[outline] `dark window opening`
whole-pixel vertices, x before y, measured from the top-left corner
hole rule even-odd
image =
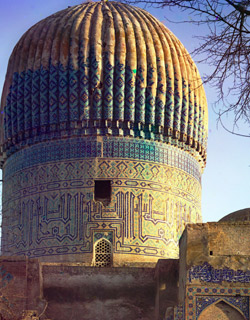
[[[94,195],[95,201],[100,201],[104,203],[104,204],[108,204],[111,200],[111,181],[109,180],[96,180],[95,183]]]
[[[210,255],[213,255],[213,251],[210,251]]]

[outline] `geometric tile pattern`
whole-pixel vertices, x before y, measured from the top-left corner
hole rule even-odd
[[[74,255],[76,261],[84,259],[82,253],[92,253],[94,243],[101,235],[112,243],[114,255],[133,255],[138,261],[144,256],[159,258],[178,258],[178,241],[187,222],[201,222],[200,208],[201,194],[200,178],[191,170],[192,174],[178,167],[177,162],[181,166],[180,155],[186,153],[168,145],[172,164],[150,161],[150,151],[147,160],[142,160],[124,157],[124,153],[127,147],[125,143],[121,143],[121,153],[112,143],[108,144],[108,138],[99,139],[95,140],[94,146],[85,157],[75,157],[77,150],[77,143],[71,143],[72,138],[59,143],[53,141],[36,145],[18,152],[7,159],[4,169],[3,202],[3,224],[2,245],[3,255],[26,255],[30,257],[39,257],[63,255]],[[94,187],[96,179],[111,180],[111,203],[105,206],[100,202],[94,200]],[[83,137],[86,146],[90,146],[93,141]],[[51,145],[50,152],[46,153],[44,147]],[[104,157],[105,147],[109,146],[105,151],[110,157]],[[142,156],[146,159],[145,148]],[[78,141],[81,150],[84,146]],[[100,151],[103,157],[98,157]],[[136,150],[132,148],[134,156]],[[116,140],[115,145],[120,145]],[[198,162],[195,167],[199,168]]]
[[[27,31],[11,57],[3,95],[4,121],[4,149],[10,155],[26,146],[45,141],[76,136],[109,135],[142,138],[147,140],[160,141],[179,147],[200,159],[203,168],[206,155],[207,133],[207,109],[205,95],[198,72],[190,56],[175,36],[150,14],[138,8],[116,2],[93,2],[79,5],[59,12],[43,20]],[[26,52],[37,52],[33,56]],[[19,70],[15,66],[21,66],[24,70]],[[62,33],[63,37],[58,38]]]
[[[201,182],[201,170],[195,159],[190,154],[170,145],[152,141],[140,140],[132,138],[126,138],[106,137],[100,138],[94,137],[82,138],[73,138],[53,141],[37,144],[25,149],[19,151],[8,158],[8,163],[5,170],[5,179],[16,172],[35,165],[61,160],[76,159],[81,159],[95,157],[131,159],[166,164],[183,170]]]
[[[244,286],[244,284],[240,283],[235,283],[234,287],[228,287],[224,285],[219,285],[215,286],[210,284],[209,286],[188,286],[186,290],[186,308],[187,310],[183,319],[188,320],[197,320],[204,309],[205,310],[209,306],[215,303],[222,301],[226,302],[237,310],[243,315],[244,315],[245,319],[249,320],[249,301],[250,291],[248,285]]]
[[[182,320],[184,319],[185,311],[183,306],[182,305],[178,305],[178,306],[174,308],[174,320]]]
[[[215,296],[217,295],[213,296],[206,296],[196,297],[196,315],[197,319],[202,311],[206,308],[212,304],[216,302],[223,301],[227,302],[231,305],[242,311],[242,312],[246,318],[247,319],[249,319],[249,297],[247,296],[242,297],[236,296],[238,297],[230,296],[224,296],[223,298],[220,296]]]

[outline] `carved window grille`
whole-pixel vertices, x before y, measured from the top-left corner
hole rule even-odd
[[[95,266],[100,267],[108,267],[112,265],[112,246],[110,242],[105,239],[101,239],[103,240],[98,241],[95,246]]]

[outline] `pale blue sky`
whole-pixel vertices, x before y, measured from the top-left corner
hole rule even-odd
[[[204,222],[211,221],[217,221],[226,214],[239,209],[250,207],[250,138],[241,138],[230,134],[224,131],[221,127],[217,128],[216,123],[216,115],[213,113],[212,106],[216,98],[216,94],[215,90],[206,85],[205,87],[209,109],[209,129],[208,152],[207,166],[203,175],[202,183],[203,189],[202,209]],[[0,0],[0,37],[1,41],[0,58],[0,90],[2,90],[5,75],[9,56],[16,43],[25,31],[34,24],[44,18],[58,11],[74,5],[82,3],[82,1],[76,0],[15,0]],[[176,10],[172,12],[166,9],[155,9],[151,7],[146,9],[167,26],[180,40],[191,53],[198,41],[192,37],[195,35],[204,35],[207,31],[206,26],[200,27],[191,25],[173,24],[167,21],[166,17],[171,20],[181,19],[181,14]],[[208,70],[207,66],[203,65],[197,64],[201,75]],[[245,129],[245,133],[250,133],[250,128],[242,123],[240,126]],[[193,18],[185,14],[187,19]]]

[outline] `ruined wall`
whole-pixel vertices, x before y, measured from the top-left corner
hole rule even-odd
[[[37,260],[30,260],[17,257],[0,257],[0,264],[0,316],[5,320],[16,320],[23,319],[22,316],[24,310],[35,309],[42,309],[44,305],[42,298],[41,300],[39,281],[39,265]]]
[[[221,317],[221,319],[249,319],[250,276],[250,253],[249,249],[250,233],[250,224],[246,222],[223,223],[212,223],[188,225],[180,241],[180,275],[179,306],[175,311],[179,310],[179,316],[175,313],[175,319],[196,320],[210,319],[211,315]]]
[[[32,314],[35,320],[43,320],[47,319],[56,320],[76,319],[85,320],[129,320],[162,320],[167,308],[177,305],[178,260],[160,260],[155,268],[125,268],[101,268],[87,267],[79,263],[42,263],[35,259],[7,258],[3,256],[0,260],[0,268],[2,275],[0,309],[0,314],[6,320],[32,320],[27,316]]]
[[[173,309],[178,303],[178,295],[179,273],[179,260],[175,259],[170,259],[166,260],[160,259],[157,264],[155,269],[156,289],[155,317],[155,319],[160,320],[165,319],[165,314],[167,309]]]
[[[154,269],[130,268],[96,268],[65,265],[43,265],[42,270],[44,298],[48,301],[48,307],[46,311],[46,315],[53,320],[80,319],[88,320],[99,319],[115,320],[120,319],[141,319],[150,320],[154,319],[155,290]]]

